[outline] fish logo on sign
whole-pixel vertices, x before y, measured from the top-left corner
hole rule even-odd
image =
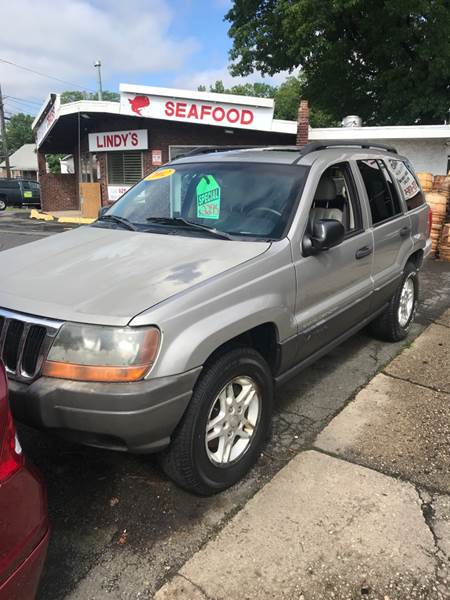
[[[150,105],[150,99],[146,96],[139,95],[132,99],[128,99],[129,102],[131,106],[131,110],[140,116],[142,116],[141,111],[144,108]]]

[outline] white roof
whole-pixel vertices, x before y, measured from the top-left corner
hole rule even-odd
[[[362,127],[346,127],[324,128],[310,128],[309,135],[310,141],[356,140],[368,140],[385,139],[389,140],[400,139],[450,139],[450,125],[411,125],[409,126],[384,126]]]
[[[25,144],[13,153],[9,158],[10,166],[12,170],[29,171],[38,171],[38,164],[35,144]],[[3,161],[0,165],[0,167],[5,167],[5,162]]]
[[[408,126],[345,127],[323,128],[309,128],[309,141],[358,140],[430,139],[450,139],[450,125],[412,125]],[[179,98],[190,100],[202,100],[206,102],[214,102],[244,105],[262,109],[273,109],[274,105],[273,99],[187,90],[127,84],[120,84],[120,92]],[[89,113],[98,113],[121,114],[121,107],[120,102],[84,100],[60,105],[57,101],[57,109],[54,120],[43,134],[39,143],[41,143],[58,119],[63,116],[78,113],[89,118]],[[265,128],[260,130],[295,135],[297,132],[297,122],[277,119],[272,119],[270,129]],[[32,125],[33,129],[40,129],[37,126],[45,112],[45,108],[58,96],[50,94]]]

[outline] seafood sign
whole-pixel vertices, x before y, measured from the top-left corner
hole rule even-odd
[[[168,90],[143,86],[130,86],[123,84],[121,88],[121,104],[120,113],[125,114],[133,114],[146,118],[212,125],[233,128],[254,129],[271,131],[272,127],[274,100],[241,96],[232,97],[228,95],[180,90]]]

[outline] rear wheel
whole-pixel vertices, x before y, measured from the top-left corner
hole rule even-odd
[[[381,315],[374,320],[370,325],[370,330],[376,337],[387,341],[396,342],[406,338],[414,318],[417,306],[419,291],[419,280],[417,268],[412,262],[408,262],[405,267],[402,279],[395,293],[391,299],[388,306]]]
[[[210,495],[226,489],[243,477],[256,461],[270,431],[273,393],[273,383],[269,366],[259,353],[249,348],[237,348],[220,356],[206,367],[195,388],[191,401],[181,422],[174,433],[170,447],[161,456],[162,466],[167,475],[183,488],[200,495]]]
[[[0,197],[0,211],[2,211],[6,209],[6,199],[4,197]]]

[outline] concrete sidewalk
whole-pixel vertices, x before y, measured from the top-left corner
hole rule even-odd
[[[190,599],[208,600],[285,599],[308,600],[365,598],[372,600],[450,599],[450,311],[447,311],[363,389],[317,438],[311,450],[299,454],[256,494],[220,533],[189,560],[155,596],[157,600]]]

